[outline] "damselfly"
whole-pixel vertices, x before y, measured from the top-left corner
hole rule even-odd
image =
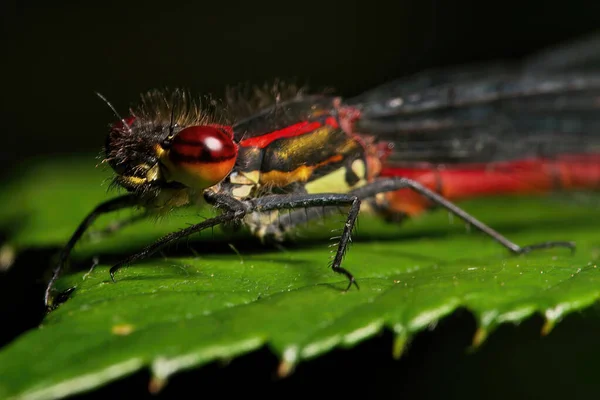
[[[220,210],[219,215],[165,236],[110,268],[112,280],[120,267],[149,256],[170,243],[196,232],[222,224],[241,223],[262,239],[283,240],[296,225],[323,216],[322,211],[350,207],[330,267],[348,279],[348,288],[358,283],[342,263],[359,211],[366,208],[393,221],[441,206],[518,255],[539,248],[574,247],[572,242],[542,242],[521,247],[456,206],[453,200],[489,194],[542,192],[558,189],[600,188],[600,38],[596,37],[536,55],[517,66],[495,65],[430,72],[388,84],[351,99],[315,94],[275,84],[271,90],[257,91],[252,97],[229,96],[222,106],[218,103],[202,104],[183,91],[149,92],[126,119],[113,110],[121,121],[110,127],[103,158],[115,171],[114,183],[129,192],[98,205],[81,223],[59,256],[59,261],[45,293],[46,305],[51,306],[51,289],[75,245],[98,216],[120,209],[141,206],[152,215],[203,200]]]

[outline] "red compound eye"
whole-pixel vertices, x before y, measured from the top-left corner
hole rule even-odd
[[[224,179],[234,167],[238,151],[238,147],[233,141],[231,133],[228,127],[212,126],[192,126],[182,130],[171,140],[168,152],[169,167],[172,180],[180,182],[187,186],[202,189],[210,187]]]

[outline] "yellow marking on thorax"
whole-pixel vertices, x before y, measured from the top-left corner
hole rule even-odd
[[[360,178],[360,182],[366,179],[366,167],[364,161],[361,159],[356,159],[358,160],[354,160],[351,166],[352,171]],[[356,184],[355,187],[357,186]]]
[[[121,178],[122,180],[126,182],[131,186],[138,186],[142,184],[146,183],[146,178],[142,178],[133,176],[126,176],[122,175]]]
[[[262,173],[260,180],[262,184],[269,184],[281,187],[286,186],[291,183],[298,182],[305,182],[309,179],[312,174],[314,167],[304,166],[303,165],[292,171],[288,172],[275,171],[277,170]]]
[[[363,186],[366,182],[364,178],[366,169],[363,160],[355,160],[352,164],[352,169],[361,179],[353,186],[349,186],[346,180],[346,168],[342,167],[320,178],[306,184],[305,187],[308,193],[346,193],[355,188]]]
[[[232,195],[236,198],[241,200],[242,199],[247,199],[255,185],[239,185],[232,189]]]
[[[321,162],[312,166],[304,165],[301,166],[292,171],[286,172],[277,171],[275,170],[267,172],[263,172],[260,176],[260,183],[265,184],[283,187],[296,182],[305,182],[309,180],[315,170],[329,164],[338,162],[343,159],[343,155],[336,154]]]
[[[230,175],[230,182],[237,184],[258,184],[260,180],[260,171],[250,171],[248,172],[241,172],[234,174]]]
[[[259,186],[258,181],[260,174],[256,171],[252,171],[248,173],[236,171],[229,175],[229,182],[235,185],[232,190],[232,194],[236,199],[242,200],[248,198],[253,189]]]

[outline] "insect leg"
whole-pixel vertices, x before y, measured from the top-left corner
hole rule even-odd
[[[110,270],[111,278],[114,282],[115,273],[122,267],[140,259],[150,256],[161,248],[171,243],[189,235],[226,222],[240,220],[247,214],[254,212],[264,212],[277,210],[292,209],[303,207],[317,207],[335,205],[350,205],[351,209],[338,244],[338,249],[331,264],[332,270],[347,277],[349,281],[349,287],[353,284],[359,287],[351,273],[340,266],[351,235],[352,230],[360,209],[360,200],[355,196],[344,194],[308,194],[286,195],[271,195],[241,202],[228,195],[208,192],[205,196],[206,200],[218,208],[226,209],[224,213],[181,230],[167,235],[133,255],[114,265]]]
[[[110,272],[111,280],[115,283],[115,274],[120,268],[133,262],[147,257],[171,243],[197,232],[228,222],[242,219],[247,212],[247,205],[228,195],[208,191],[204,194],[207,202],[220,209],[225,209],[224,213],[217,216],[164,236],[145,248],[121,261],[111,267]]]
[[[565,247],[574,250],[575,246],[574,242],[562,241],[552,241],[540,243],[522,247],[511,241],[498,232],[494,230],[460,208],[455,204],[417,182],[406,178],[384,178],[352,191],[350,193],[362,199],[374,196],[379,193],[394,191],[401,189],[409,189],[418,193],[434,203],[444,208],[464,221],[473,226],[515,254],[523,254],[528,253],[533,250],[540,249],[558,247]]]
[[[320,220],[325,218],[330,215],[339,213],[341,211],[336,207],[315,207],[313,208],[304,208],[300,210],[294,210],[289,213],[281,215],[276,223],[271,223],[266,226],[265,232],[265,236],[276,243],[283,240],[284,235],[285,235],[294,228],[299,225],[307,224],[314,220]]]
[[[44,301],[47,308],[51,307],[51,301],[50,294],[54,284],[58,278],[73,248],[85,232],[99,216],[110,212],[125,208],[132,207],[138,203],[138,198],[134,195],[128,194],[112,199],[100,204],[85,217],[71,237],[67,244],[60,252],[57,266],[54,270],[52,276],[47,285],[44,296]]]
[[[252,211],[264,212],[269,211],[287,209],[318,207],[349,205],[351,207],[341,235],[339,239],[337,251],[330,265],[331,269],[337,273],[343,274],[349,281],[346,291],[354,284],[358,289],[358,285],[352,274],[341,266],[348,244],[351,239],[351,234],[360,210],[361,201],[358,197],[354,195],[334,193],[330,194],[303,194],[267,196],[251,200],[255,207]]]

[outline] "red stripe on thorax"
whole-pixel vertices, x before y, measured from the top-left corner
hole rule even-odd
[[[251,147],[264,148],[266,147],[275,140],[283,138],[288,138],[302,135],[314,131],[324,125],[318,121],[308,122],[310,121],[302,121],[302,122],[291,125],[284,128],[255,137],[249,138],[241,141],[239,145],[246,147]],[[338,129],[339,126],[336,119],[332,117],[328,117],[324,123]]]

